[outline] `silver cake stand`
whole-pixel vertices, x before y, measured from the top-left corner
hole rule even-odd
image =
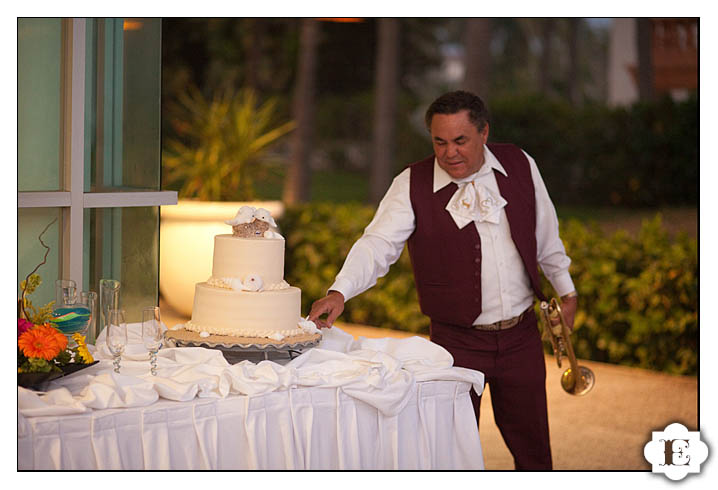
[[[253,362],[268,360],[281,363],[290,361],[298,356],[308,349],[318,345],[321,341],[321,334],[311,339],[294,341],[290,340],[273,343],[236,342],[215,341],[213,335],[200,339],[182,339],[172,336],[173,330],[167,330],[164,335],[164,344],[168,347],[201,347],[220,350],[227,361],[231,364],[235,364],[244,360],[249,360]]]

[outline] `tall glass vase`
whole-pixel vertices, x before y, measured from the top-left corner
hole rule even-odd
[[[80,303],[88,308],[90,312],[90,320],[87,328],[86,341],[87,344],[94,344],[98,333],[97,328],[97,294],[93,291],[83,291],[80,295]]]
[[[71,340],[73,334],[79,333],[85,337],[88,333],[88,327],[92,323],[95,312],[95,303],[94,299],[96,296],[94,292],[79,292],[74,281],[61,279],[56,281],[56,300],[53,306],[51,323],[62,332]]]
[[[98,334],[106,328],[108,324],[110,311],[119,309],[120,289],[121,286],[119,281],[111,279],[100,279],[100,318],[101,322],[99,327]]]

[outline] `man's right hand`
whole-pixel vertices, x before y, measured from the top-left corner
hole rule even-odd
[[[320,328],[327,328],[331,327],[338,316],[343,312],[345,300],[343,295],[337,291],[330,291],[325,297],[314,302],[308,317],[309,320],[314,322]],[[318,318],[324,314],[328,314],[326,320],[321,320]]]

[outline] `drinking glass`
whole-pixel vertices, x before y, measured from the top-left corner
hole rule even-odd
[[[100,279],[100,298],[100,318],[101,322],[100,327],[100,331],[108,326],[108,319],[109,311],[115,309],[119,309],[119,304],[120,282],[112,279]]]
[[[148,350],[151,368],[151,375],[157,376],[157,354],[162,342],[162,334],[160,318],[160,311],[159,307],[154,306],[144,308],[142,314],[142,337],[144,345]]]
[[[106,328],[106,342],[109,349],[113,356],[114,372],[120,373],[120,363],[121,357],[127,343],[127,328],[125,318],[125,311],[120,309],[111,309],[108,314],[108,322]]]
[[[97,336],[96,326],[97,318],[97,294],[93,291],[84,291],[80,293],[80,298],[79,303],[87,308],[90,313],[87,329],[86,338],[86,344],[94,344]]]
[[[56,300],[53,306],[54,310],[61,308],[65,305],[73,305],[76,301],[76,297],[77,289],[75,281],[71,280],[60,279],[55,281],[56,287]]]

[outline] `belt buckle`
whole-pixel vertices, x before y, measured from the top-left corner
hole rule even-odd
[[[489,324],[484,324],[474,325],[473,328],[477,330],[484,331],[498,331],[502,330],[502,322],[504,321],[499,321]]]
[[[502,322],[504,321],[498,321],[491,324],[485,325],[483,326],[489,331],[498,331],[502,330]]]
[[[506,330],[515,326],[520,323],[524,316],[526,312],[522,312],[521,314],[515,317],[506,320],[502,320],[489,324],[479,325],[475,325],[474,328],[478,330],[489,331],[497,331]]]

